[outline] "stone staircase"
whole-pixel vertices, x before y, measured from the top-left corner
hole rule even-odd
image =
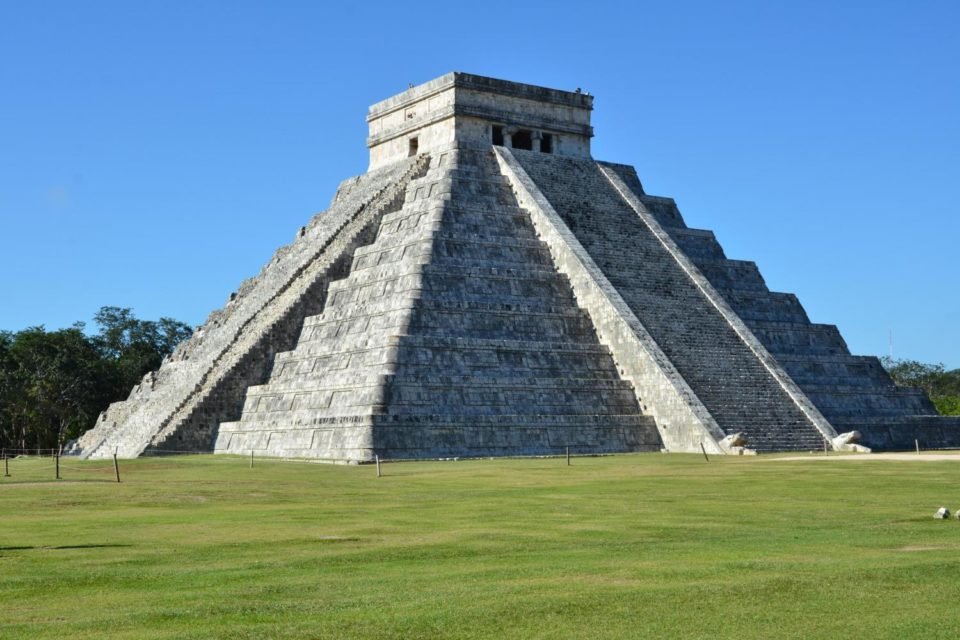
[[[672,363],[726,434],[742,433],[753,450],[807,450],[823,448],[823,436],[723,316],[612,185],[594,161],[513,150],[514,156]],[[742,282],[744,290],[761,292],[759,275],[751,263],[718,263],[711,274],[722,282]],[[714,264],[721,255],[704,241],[699,255]],[[707,232],[688,234],[687,245],[712,235]],[[657,221],[677,224],[666,212],[658,212]]]
[[[518,205],[489,151],[458,150],[445,155],[426,175],[410,184],[403,208],[382,218],[376,241],[356,251],[349,276],[332,285],[324,312],[306,320],[295,350],[279,354],[269,383],[249,388],[241,421],[221,426],[216,451],[357,460],[464,456],[560,454],[569,446],[577,453],[660,449],[654,421],[642,414],[631,385],[619,377],[608,349],[599,343],[588,316],[577,307],[568,283],[553,267],[547,248],[537,239],[526,213]]]

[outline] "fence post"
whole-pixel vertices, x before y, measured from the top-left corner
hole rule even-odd
[[[55,463],[55,479],[60,480],[60,463],[59,465],[60,458],[59,453],[54,453]]]
[[[709,458],[706,451],[702,441],[700,443],[700,447],[703,453],[704,457],[707,462],[709,462]]]
[[[113,455],[113,460],[116,479],[116,483],[120,483],[120,477],[117,456],[116,451]]]
[[[377,478],[381,477],[381,472],[379,455],[375,455],[376,466],[377,472]]]
[[[10,477],[9,470],[9,460],[4,449],[2,454],[4,461],[5,470],[4,477]]]
[[[250,455],[250,459],[249,466],[251,470],[253,468],[254,460],[254,452],[251,448]]]
[[[918,439],[915,439],[915,443],[916,451],[917,455],[920,455],[920,451]]]
[[[566,448],[566,466],[570,466],[571,463],[570,458],[570,449],[568,445]]]

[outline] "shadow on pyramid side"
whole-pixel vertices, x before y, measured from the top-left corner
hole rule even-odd
[[[319,215],[253,279],[248,282],[124,402],[113,404],[73,450],[86,457],[200,451],[360,462],[381,459],[437,458],[667,450],[724,453],[815,449],[838,446],[837,432],[857,430],[866,446],[883,449],[960,446],[960,421],[938,417],[922,391],[895,387],[876,358],[851,356],[835,326],[811,324],[795,296],[768,291],[754,263],[728,260],[711,232],[686,228],[673,200],[646,195],[632,167],[594,162],[589,152],[592,97],[454,72],[370,107],[371,171],[343,183],[327,212]]]

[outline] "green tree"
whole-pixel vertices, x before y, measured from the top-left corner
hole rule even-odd
[[[51,449],[59,447],[65,440],[76,437],[93,422],[105,402],[110,402],[101,383],[105,372],[103,359],[82,330],[82,324],[70,328],[48,333],[43,327],[33,327],[14,334],[5,347],[4,378],[8,393],[4,400],[9,446],[23,449],[34,448]]]
[[[918,387],[923,389],[934,404],[938,412],[943,415],[960,415],[960,368],[948,372],[942,363],[933,364],[923,363],[913,360],[896,360],[886,357],[881,361],[895,383],[900,386]]]
[[[942,396],[938,397],[933,400],[938,412],[942,415],[949,415],[960,416],[960,395],[953,395],[951,396]]]
[[[172,353],[177,344],[191,335],[193,329],[187,324],[165,317],[156,322],[137,319],[129,308],[104,306],[93,317],[100,331],[93,337],[93,341],[103,356],[112,366],[113,395],[120,400],[139,382],[145,373],[159,368],[164,358]]]
[[[14,338],[14,334],[8,331],[0,331],[0,443],[6,446],[14,441],[14,403],[22,394],[20,379],[16,374],[15,362],[10,351]]]
[[[9,449],[54,449],[93,426],[99,414],[112,402],[124,399],[145,373],[158,368],[179,342],[191,334],[191,327],[168,317],[155,322],[138,320],[128,308],[104,307],[94,317],[100,332],[92,336],[86,334],[82,323],[57,331],[46,331],[41,325],[13,333],[0,330],[0,446]]]

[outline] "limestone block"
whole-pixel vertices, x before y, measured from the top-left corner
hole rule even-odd
[[[840,434],[832,440],[834,450],[841,451],[849,451],[861,453],[871,453],[871,448],[856,443],[863,437],[859,431],[851,431]]]

